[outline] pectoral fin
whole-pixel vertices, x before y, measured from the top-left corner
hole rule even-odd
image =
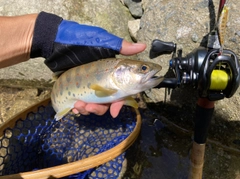
[[[100,86],[96,84],[91,84],[90,87],[91,89],[95,90],[95,95],[99,97],[105,97],[110,96],[117,92],[117,90],[113,89],[105,88]]]
[[[130,97],[128,97],[124,98],[125,103],[123,104],[129,106],[130,106],[137,109],[138,108],[138,104],[136,100],[134,98]]]
[[[55,118],[57,121],[63,118],[71,109],[72,108],[65,108],[64,110],[57,112],[57,115],[56,113]]]

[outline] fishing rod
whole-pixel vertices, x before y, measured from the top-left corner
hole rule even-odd
[[[174,72],[175,77],[171,78],[166,78],[155,88],[171,88],[173,89],[188,84],[198,91],[198,97],[196,108],[196,115],[194,121],[194,137],[191,152],[191,165],[189,175],[188,177],[192,179],[198,179],[202,178],[202,174],[204,162],[205,147],[209,128],[214,109],[214,102],[226,98],[230,98],[234,95],[238,88],[240,83],[240,73],[239,60],[234,52],[224,48],[224,41],[229,9],[225,0],[220,0],[218,9],[217,22],[214,28],[209,34],[207,47],[198,47],[184,57],[182,55],[182,49],[177,50],[177,44],[170,42],[164,42],[157,39],[153,40],[151,49],[150,50],[150,58],[153,58],[162,54],[172,54],[172,58],[169,62],[170,71]]]

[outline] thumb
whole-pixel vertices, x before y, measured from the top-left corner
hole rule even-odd
[[[120,51],[120,54],[125,55],[133,55],[141,52],[145,50],[146,48],[146,44],[142,43],[132,43],[125,40],[123,40],[122,45],[122,47]]]

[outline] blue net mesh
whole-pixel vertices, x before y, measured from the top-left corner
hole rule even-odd
[[[130,108],[126,107],[123,108],[119,117],[113,119],[109,113],[107,113],[103,116],[98,116],[93,114],[86,116],[82,115],[78,117],[72,114],[69,114],[60,121],[52,120],[55,113],[50,104],[47,106],[43,106],[39,107],[37,112],[30,112],[24,120],[19,119],[16,123],[14,128],[7,128],[0,140],[0,176],[42,169],[68,163],[90,157],[112,148],[128,137],[135,127],[136,123],[136,115]],[[117,178],[122,170],[125,157],[125,153],[122,153],[120,156],[96,168],[69,176],[64,178]]]

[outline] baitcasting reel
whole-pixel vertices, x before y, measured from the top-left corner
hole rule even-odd
[[[232,97],[238,88],[240,81],[240,69],[238,59],[235,53],[230,50],[211,49],[211,50],[201,47],[194,50],[185,57],[182,57],[182,50],[178,50],[176,56],[176,44],[169,42],[165,42],[158,40],[154,40],[152,43],[152,47],[150,51],[150,58],[152,58],[162,54],[168,54],[173,52],[173,58],[169,62],[170,69],[174,72],[176,78],[165,78],[156,88],[166,87],[169,88],[174,88],[178,87],[183,84],[189,84],[193,85],[193,87],[198,89],[200,97],[205,97],[212,101],[223,99],[224,97],[228,98]]]

